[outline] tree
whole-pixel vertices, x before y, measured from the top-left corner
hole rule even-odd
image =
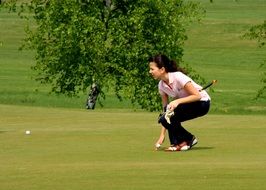
[[[261,48],[266,45],[266,19],[263,24],[252,26],[249,30],[244,36],[245,37],[250,39],[254,39],[257,40],[258,43]],[[262,86],[258,91],[256,97],[256,98],[260,98],[261,97],[265,94],[266,94],[266,71],[264,70],[262,74],[263,75],[261,80],[262,84]],[[260,66],[261,68],[265,68],[266,66],[266,60],[264,60],[264,61]]]
[[[157,82],[152,79],[148,73],[148,66],[147,61],[148,57],[156,53],[161,52],[166,54],[182,63],[183,49],[184,41],[187,39],[185,27],[190,21],[200,18],[203,11],[197,3],[188,2],[183,0],[154,0],[150,1],[144,0],[68,0],[64,1],[52,0],[30,0],[30,3],[22,4],[20,15],[24,12],[26,8],[31,11],[33,19],[36,22],[31,26],[32,18],[28,16],[29,24],[27,30],[27,37],[25,40],[25,46],[36,50],[36,64],[34,68],[38,73],[38,80],[44,83],[51,83],[53,92],[73,95],[82,90],[86,90],[95,80],[101,87],[101,89],[114,88],[118,98],[126,97],[143,108],[150,110],[155,110],[160,108],[160,101],[157,92]],[[105,94],[101,92],[102,96]]]

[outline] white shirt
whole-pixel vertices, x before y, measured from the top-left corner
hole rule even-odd
[[[158,85],[159,91],[160,94],[162,95],[166,94],[171,97],[175,99],[186,97],[190,95],[185,91],[184,86],[189,82],[198,90],[201,96],[201,101],[207,101],[211,99],[207,92],[205,90],[201,91],[202,87],[196,83],[189,77],[181,72],[170,72],[168,73],[169,77],[169,85],[165,83],[165,82],[161,80]]]

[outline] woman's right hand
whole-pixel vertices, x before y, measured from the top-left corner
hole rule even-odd
[[[164,134],[163,136],[161,135],[157,141],[156,144],[163,144],[164,140],[165,136],[164,138]]]
[[[159,138],[155,144],[155,147],[157,151],[163,143],[165,138],[165,136],[161,134]]]
[[[159,138],[156,143],[155,146],[157,151],[159,149],[161,145],[164,141],[166,132],[166,129],[162,126],[161,125],[161,130]]]

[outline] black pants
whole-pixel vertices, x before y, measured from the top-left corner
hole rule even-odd
[[[200,117],[208,113],[210,106],[210,101],[196,101],[198,102],[194,102],[185,104],[181,104],[176,107],[174,111],[175,112],[174,116],[172,116],[170,120],[172,124],[168,124],[166,120],[162,120],[162,124],[168,131],[170,143],[173,145],[177,145],[185,141],[188,142],[192,140],[193,136],[193,135],[184,128],[182,127],[181,122]]]

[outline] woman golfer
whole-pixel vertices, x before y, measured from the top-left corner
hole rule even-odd
[[[161,118],[160,122],[162,125],[160,136],[156,144],[157,148],[163,143],[165,136],[166,130],[168,130],[169,139],[171,144],[172,145],[165,150],[168,151],[173,151],[188,150],[198,142],[195,136],[182,127],[181,123],[188,120],[202,116],[208,113],[210,105],[210,97],[205,90],[202,90],[202,87],[196,83],[189,77],[185,74],[182,69],[177,67],[176,61],[171,60],[166,56],[162,54],[159,54],[149,59],[149,72],[153,77],[155,79],[160,80],[158,86],[162,101],[164,111],[169,110],[167,111],[172,112],[171,117],[169,115],[169,120],[167,121],[166,117]]]

